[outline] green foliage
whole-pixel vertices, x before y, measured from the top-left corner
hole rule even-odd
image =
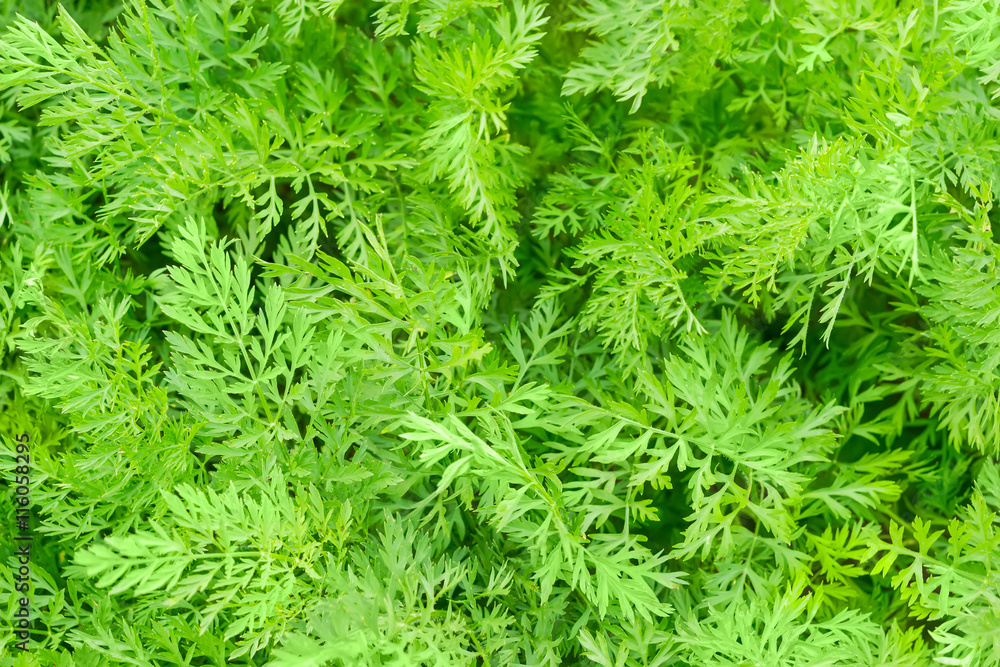
[[[53,3],[0,1],[0,601],[0,667],[310,667],[486,665],[1000,667],[1000,349],[1000,108],[1000,5],[994,0],[569,1],[503,0],[142,0]],[[26,595],[33,617],[29,651],[23,652],[14,617]],[[18,578],[18,538],[32,532],[29,589]]]

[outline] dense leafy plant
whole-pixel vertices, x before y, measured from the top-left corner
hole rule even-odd
[[[0,665],[315,667],[369,665],[836,666],[1000,665],[1000,241],[995,195],[1000,189],[1000,4],[995,0],[641,0],[374,0],[139,0],[55,3],[0,2],[0,465],[3,475]],[[32,531],[30,591],[17,587],[17,537]],[[15,614],[26,595],[33,615],[30,643],[18,637]],[[27,474],[32,521],[17,508]],[[23,433],[30,443],[30,467],[17,459]]]

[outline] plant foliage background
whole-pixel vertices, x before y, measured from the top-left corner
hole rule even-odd
[[[140,0],[55,3],[0,1],[0,377],[2,614],[14,614],[14,436],[26,430],[32,441],[32,651],[20,652],[8,623],[0,636],[0,665],[313,667],[371,665],[835,666],[1000,665],[1000,252],[995,193],[1000,192],[1000,3],[996,0],[508,0]]]

